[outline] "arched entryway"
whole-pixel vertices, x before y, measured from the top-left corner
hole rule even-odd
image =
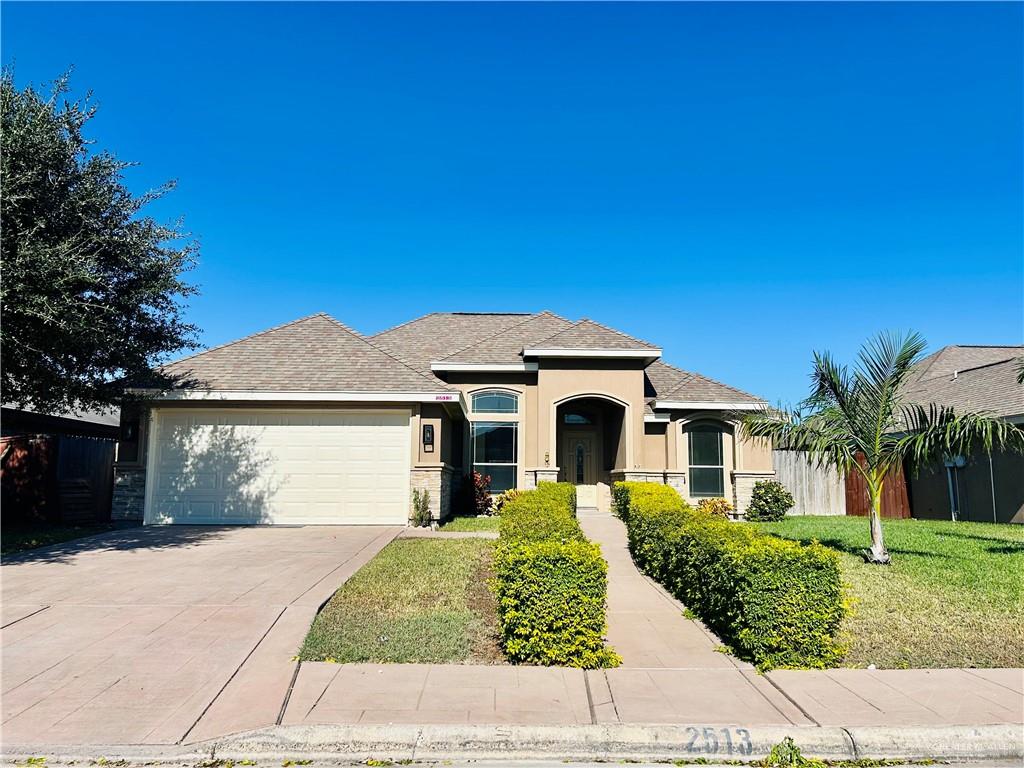
[[[560,481],[577,485],[578,505],[583,506],[597,506],[597,488],[599,484],[610,484],[612,469],[627,467],[627,421],[625,404],[607,397],[592,395],[584,395],[563,401],[557,405],[555,415],[556,455]]]

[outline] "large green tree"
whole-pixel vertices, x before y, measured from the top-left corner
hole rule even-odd
[[[0,221],[2,250],[0,341],[3,402],[49,411],[78,410],[117,402],[122,392],[122,380],[145,376],[153,364],[168,354],[194,346],[195,328],[183,320],[183,300],[196,290],[183,279],[197,257],[197,246],[179,224],[162,224],[141,213],[144,206],[171,190],[173,182],[142,195],[133,195],[123,183],[123,171],[132,165],[105,151],[92,151],[83,130],[96,111],[89,98],[69,101],[68,76],[60,77],[46,93],[29,85],[19,91],[10,70],[3,71],[0,101],[2,164]]]
[[[752,436],[772,439],[776,448],[805,451],[813,462],[835,468],[844,474],[856,472],[865,478],[870,500],[869,520],[872,547],[865,554],[868,562],[887,563],[891,560],[884,543],[881,516],[881,496],[888,473],[907,467],[915,469],[946,456],[967,454],[978,449],[988,452],[1000,447],[1024,448],[1024,431],[1004,420],[982,413],[960,412],[946,407],[907,402],[904,385],[927,345],[917,333],[903,335],[881,334],[863,345],[852,370],[835,362],[829,353],[815,353],[810,396],[794,411],[774,409],[751,414],[744,421],[744,431]]]

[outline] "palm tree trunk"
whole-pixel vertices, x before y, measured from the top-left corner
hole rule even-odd
[[[870,506],[869,514],[871,537],[871,547],[865,554],[868,562],[878,564],[889,564],[891,559],[884,542],[881,518],[881,498],[884,479],[875,477],[869,484]]]

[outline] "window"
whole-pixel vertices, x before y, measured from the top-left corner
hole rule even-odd
[[[472,395],[472,412],[477,413],[514,414],[518,413],[518,397],[515,393],[499,391],[477,392]]]
[[[711,425],[697,425],[688,430],[690,496],[695,497],[720,497],[724,495],[724,478],[723,441],[721,429]]]
[[[500,493],[516,486],[517,466],[517,442],[518,424],[514,422],[472,422],[471,427],[472,455],[473,469],[480,474],[491,478],[490,489],[492,493]]]
[[[576,447],[575,454],[575,484],[580,485],[585,484],[585,450],[583,444],[579,443]]]
[[[592,420],[586,415],[579,413],[566,413],[564,417],[564,423],[568,424],[587,425],[592,424]]]

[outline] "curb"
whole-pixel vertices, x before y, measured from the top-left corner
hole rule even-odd
[[[708,761],[751,761],[761,759],[784,738],[791,736],[805,755],[836,761],[860,759],[1006,761],[1024,761],[1024,725],[916,727],[858,727],[774,726],[634,725],[610,724],[574,726],[478,726],[352,725],[276,726],[189,745],[56,747],[4,747],[3,761],[14,762],[32,756],[45,756],[50,765],[107,758],[133,763],[177,764],[216,760],[275,762],[304,759],[321,764],[369,760],[531,760],[604,761],[617,760],[666,761],[682,759]]]

